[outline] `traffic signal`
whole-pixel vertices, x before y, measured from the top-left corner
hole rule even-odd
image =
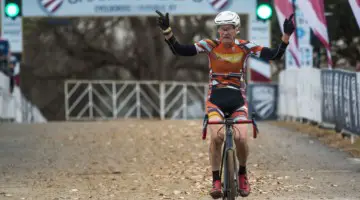
[[[19,16],[22,16],[22,0],[4,0],[4,10],[5,16],[13,19]]]
[[[258,20],[266,21],[267,20],[271,19],[273,11],[272,3],[271,0],[256,0],[256,16]]]

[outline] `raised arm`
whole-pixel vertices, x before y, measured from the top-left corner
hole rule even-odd
[[[262,47],[259,57],[266,60],[276,60],[281,59],[283,55],[285,52],[286,48],[288,44],[288,39],[287,40],[287,41],[282,40],[282,42],[275,48]],[[288,38],[289,37],[284,35],[283,38],[286,37]]]
[[[268,60],[276,60],[281,59],[289,43],[289,39],[295,28],[295,27],[292,21],[294,14],[293,14],[288,18],[290,19],[285,19],[283,26],[284,30],[284,33],[281,39],[283,41],[275,48],[271,48],[265,47],[255,46],[251,48],[252,53],[263,59]]]
[[[166,12],[165,16],[160,12],[157,9],[156,12],[159,15],[158,20],[158,24],[162,31],[165,37],[165,41],[169,46],[171,50],[174,55],[187,56],[193,56],[198,54],[199,53],[195,45],[196,44],[188,44],[190,45],[184,44],[180,44],[175,37],[170,26],[169,19],[169,14],[167,13]]]

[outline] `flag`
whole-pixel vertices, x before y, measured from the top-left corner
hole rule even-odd
[[[360,29],[360,0],[349,0],[349,3],[351,7],[357,22]]]
[[[324,7],[324,1],[322,0],[299,0],[297,2],[300,9],[304,14],[304,16],[310,26],[312,30],[316,36],[321,42],[325,47],[327,52],[328,66],[330,68],[332,68],[332,64],[331,51],[330,45],[327,28],[327,24],[325,16]]]
[[[46,12],[50,13],[54,13],[59,9],[62,4],[63,4],[64,0],[38,0],[40,5]]]
[[[208,0],[208,1],[215,10],[219,11],[223,8],[228,4],[228,0]]]
[[[289,18],[292,13],[293,15],[294,11],[293,6],[291,2],[287,0],[274,0],[274,4],[277,15],[277,16],[282,33],[284,33],[283,26],[283,24],[286,18]],[[299,49],[298,41],[296,35],[295,31],[294,34],[291,35],[288,48],[290,52],[294,59],[297,66],[300,67],[300,59],[301,55]]]

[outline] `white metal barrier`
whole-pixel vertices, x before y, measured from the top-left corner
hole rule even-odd
[[[310,68],[291,68],[280,72],[279,85],[278,117],[282,118],[305,119],[313,121],[329,128],[335,128],[339,131],[360,135],[360,73],[356,73],[343,70],[333,70]]]
[[[12,95],[10,92],[10,87],[9,89],[10,83],[9,78],[0,71],[0,120],[13,121],[17,123],[42,123],[47,122],[46,118],[43,116],[37,107],[33,105],[23,96],[19,87],[15,86]]]
[[[100,80],[96,81],[78,80],[69,80],[65,82],[65,110],[66,120],[93,120],[97,119],[134,118],[187,119],[202,118],[204,114],[205,103],[208,87],[207,83],[168,82],[150,81],[112,81]]]
[[[279,116],[287,116],[297,118],[304,118],[320,123],[322,120],[321,114],[322,100],[321,75],[321,70],[314,68],[291,68],[281,72],[279,80],[279,90],[278,113]]]

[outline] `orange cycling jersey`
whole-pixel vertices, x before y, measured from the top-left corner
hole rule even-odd
[[[244,78],[235,77],[217,76],[213,76],[216,74],[242,73],[242,77],[246,74],[246,70],[245,65],[246,60],[250,55],[254,55],[260,58],[260,53],[263,47],[257,45],[253,43],[243,40],[236,39],[233,44],[232,48],[225,48],[222,43],[218,40],[205,39],[195,43],[196,48],[198,53],[207,53],[209,58],[210,75],[208,97],[210,97],[213,89],[218,88],[232,88],[241,91],[243,98],[245,101],[245,106],[239,108],[235,111],[234,115],[243,115],[247,116],[247,105],[245,92],[246,86]],[[216,115],[220,116],[222,112],[218,110],[218,106],[207,100],[207,112],[209,112],[209,116]]]
[[[179,43],[176,39],[174,35],[165,40],[174,55],[189,56],[193,56],[199,53],[207,53],[209,60],[209,75],[210,75],[208,96],[206,113],[210,112],[209,116],[213,113],[224,116],[222,110],[226,113],[233,113],[232,116],[247,116],[246,85],[244,78],[246,71],[245,65],[247,58],[251,55],[267,60],[276,60],[281,58],[284,53],[288,43],[283,42],[276,48],[263,47],[245,40],[235,39],[231,48],[225,48],[224,44],[218,40],[204,39],[191,45],[184,45]],[[241,74],[240,78],[232,76],[225,76],[220,74],[228,74],[230,73]],[[218,88],[226,88],[223,90],[213,90]]]
[[[249,41],[236,39],[233,44],[233,48],[225,48],[222,43],[218,40],[205,39],[195,43],[196,48],[199,53],[207,53],[209,58],[210,77],[211,77],[210,83],[213,88],[224,87],[237,88],[235,89],[245,88],[245,83],[243,79],[241,81],[239,78],[233,77],[226,78],[223,76],[212,76],[212,73],[226,74],[231,73],[243,73],[244,76],[246,73],[245,63],[248,56],[253,55],[260,57],[260,53],[263,47],[250,42]]]

